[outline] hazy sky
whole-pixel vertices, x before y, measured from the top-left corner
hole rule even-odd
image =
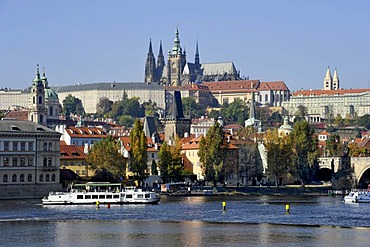
[[[200,60],[204,63],[233,61],[237,69],[245,76],[263,81],[274,81],[283,80],[292,91],[302,88],[307,89],[321,89],[327,66],[331,67],[332,74],[337,66],[342,88],[370,88],[370,0],[347,1],[343,0],[284,0],[233,1],[201,0],[176,1],[104,0],[99,1],[85,0],[0,0],[0,86],[15,89],[25,88],[31,85],[36,69],[36,63],[46,67],[46,74],[51,86],[81,83],[108,82],[144,82],[144,69],[150,37],[157,58],[160,40],[162,40],[165,57],[168,50],[172,48],[176,26],[179,28],[181,45],[187,52],[187,60],[193,62],[196,40],[199,41]]]

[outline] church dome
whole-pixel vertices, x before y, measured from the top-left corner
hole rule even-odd
[[[55,91],[49,88],[45,89],[45,99],[54,99],[58,100],[58,96]]]

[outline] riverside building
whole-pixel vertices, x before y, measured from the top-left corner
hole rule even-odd
[[[59,182],[60,176],[60,147],[59,143],[60,135],[59,133],[44,126],[30,121],[2,120],[0,122],[0,199],[15,198],[35,198],[47,195],[49,191],[55,191],[60,190],[60,186]]]

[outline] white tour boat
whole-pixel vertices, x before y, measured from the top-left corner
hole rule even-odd
[[[352,190],[349,194],[344,197],[344,201],[346,202],[355,203],[370,203],[370,191],[368,190]]]
[[[45,205],[82,204],[115,204],[157,204],[160,200],[159,196],[156,192],[147,191],[134,187],[130,187],[122,188],[120,183],[99,183],[89,182],[85,184],[77,184],[71,185],[68,192],[50,192],[48,196],[47,196],[42,199],[42,203]]]

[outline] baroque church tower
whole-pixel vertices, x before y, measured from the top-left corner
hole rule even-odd
[[[28,117],[29,121],[31,121],[39,124],[46,125],[47,111],[45,107],[45,93],[43,80],[41,80],[39,70],[39,65],[37,65],[36,76],[31,87],[31,92],[29,100],[29,112]]]

